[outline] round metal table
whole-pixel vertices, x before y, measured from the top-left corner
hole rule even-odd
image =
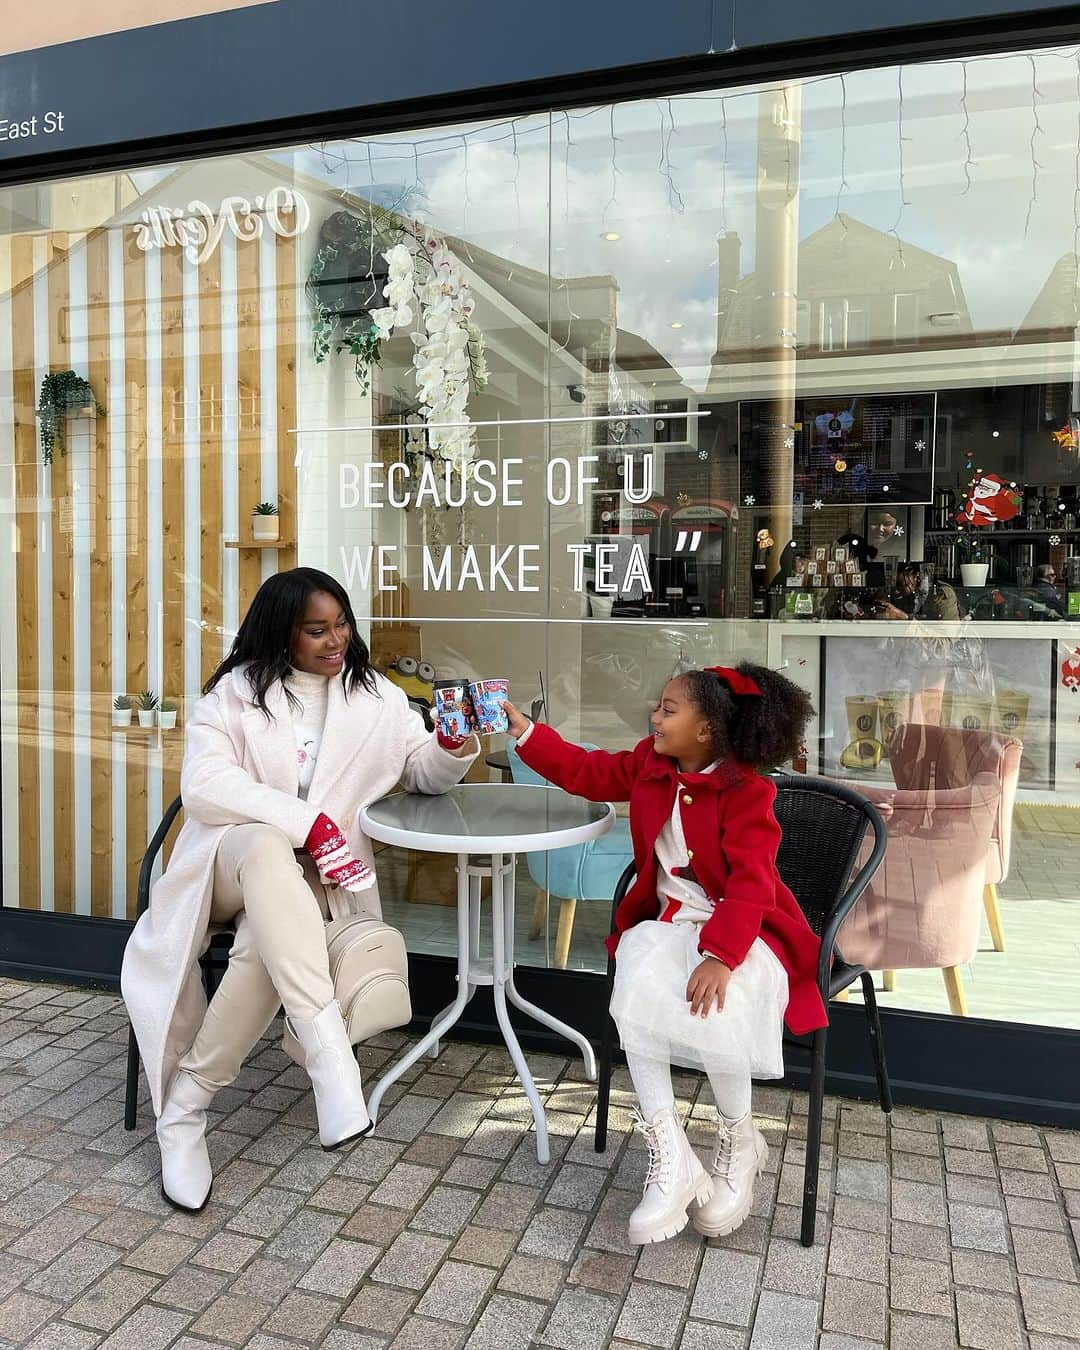
[[[616,816],[612,805],[587,802],[555,788],[516,784],[463,784],[435,797],[408,793],[393,794],[360,810],[359,826],[373,840],[414,850],[457,854],[458,991],[453,1002],[434,1018],[427,1034],[378,1081],[367,1103],[373,1120],[385,1091],[425,1054],[438,1052],[438,1042],[455,1025],[479,985],[492,986],[497,1021],[530,1105],[536,1127],[538,1160],[545,1164],[550,1158],[546,1117],[525,1058],[510,1021],[507,1003],[574,1043],[582,1053],[589,1078],[596,1079],[595,1056],[584,1035],[523,998],[514,984],[515,855],[519,851],[546,851],[586,842],[610,831]],[[491,877],[491,958],[480,956],[481,914],[481,881]]]

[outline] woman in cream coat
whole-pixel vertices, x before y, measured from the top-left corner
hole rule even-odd
[[[156,1114],[164,1197],[178,1208],[198,1212],[208,1199],[213,1179],[205,1142],[206,1111],[215,1092],[232,1081],[282,1004],[313,1081],[321,1144],[332,1148],[370,1129],[358,1068],[333,991],[324,936],[325,918],[380,911],[369,841],[358,829],[357,811],[402,783],[410,791],[440,794],[459,781],[480,749],[476,740],[448,742],[428,733],[402,692],[372,669],[346,593],[334,579],[311,568],[278,573],[261,586],[222,665],[212,676],[188,720],[181,783],[185,820],[166,870],[152,889],[149,908],[134,926],[123,961],[122,990],[140,1048]],[[211,1002],[206,1005],[198,963],[212,925],[235,929],[228,968]]]

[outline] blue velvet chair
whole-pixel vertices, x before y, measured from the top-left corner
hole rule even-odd
[[[534,940],[541,934],[550,897],[561,900],[555,947],[555,967],[566,968],[578,901],[597,901],[607,906],[622,871],[633,858],[628,819],[617,818],[611,831],[595,840],[547,852],[532,852],[525,855],[530,876],[537,889],[529,938]],[[523,762],[512,744],[507,751],[513,782],[549,786],[547,781]],[[585,743],[583,749],[599,748]]]

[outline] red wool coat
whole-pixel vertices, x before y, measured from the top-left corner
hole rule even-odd
[[[712,900],[723,899],[703,926],[698,946],[734,970],[745,958],[759,935],[784,966],[790,986],[785,1021],[793,1034],[804,1035],[828,1023],[817,983],[819,943],[789,889],[781,882],[775,862],[781,835],[773,810],[775,784],[745,766],[725,761],[709,773],[680,773],[673,758],[658,753],[649,737],[629,752],[586,751],[563,740],[549,725],[536,724],[519,750],[522,759],[537,772],[569,793],[596,801],[629,801],[636,879],[615,913],[616,932],[606,940],[613,954],[618,935],[642,921],[658,918],[656,840],[672,814],[676,790],[682,792],[681,815],[688,852],[699,884]]]

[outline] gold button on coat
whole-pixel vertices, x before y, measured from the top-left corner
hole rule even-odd
[[[682,800],[683,804],[688,805],[692,804],[693,800],[692,796],[688,793],[683,793]]]
[[[692,860],[694,855],[693,850],[688,849],[687,854],[688,860]]]

